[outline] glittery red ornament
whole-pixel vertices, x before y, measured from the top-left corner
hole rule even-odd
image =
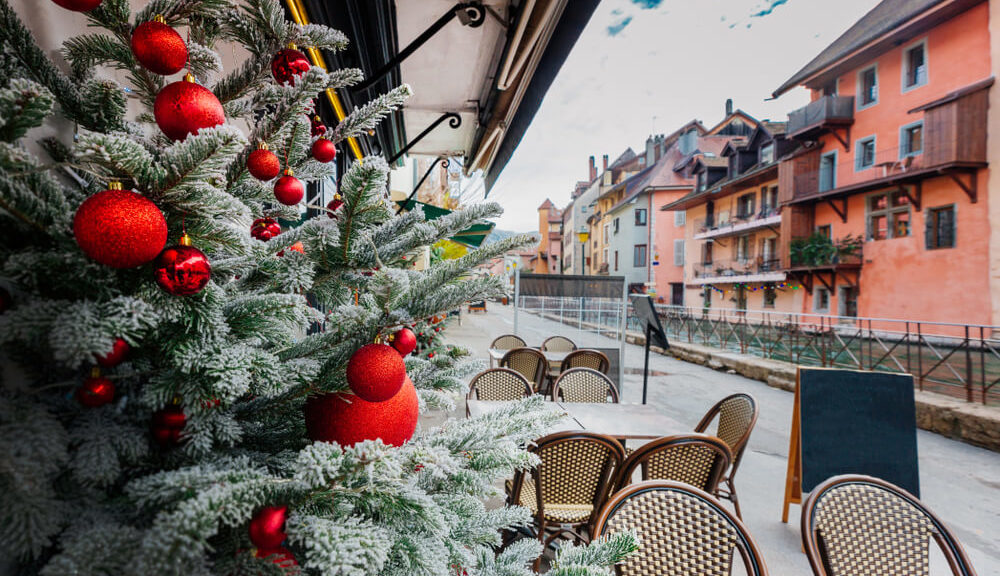
[[[85,254],[99,263],[116,268],[133,268],[149,262],[163,249],[167,238],[167,225],[164,216],[155,204],[138,193],[123,190],[120,183],[112,182],[107,190],[95,194],[82,203],[75,214],[74,223],[74,237]]]
[[[322,136],[327,131],[327,127],[322,123],[322,120],[319,115],[315,115],[311,117],[311,134],[313,137]]]
[[[383,402],[395,396],[399,391],[406,376],[405,365],[399,353],[393,348],[387,345],[374,343],[363,346],[352,355],[347,365],[346,372],[346,379],[352,391],[359,397],[369,402]]]
[[[180,406],[176,404],[172,404],[154,412],[151,422],[151,432],[154,439],[157,443],[164,447],[172,446],[178,444],[180,440],[180,435],[186,423],[186,416]]]
[[[343,393],[332,393],[310,398],[304,407],[307,435],[312,441],[336,442],[342,446],[348,447],[365,440],[373,440],[379,438],[388,445],[401,446],[414,435],[418,417],[418,398],[413,384],[407,376],[400,391],[392,398],[384,402],[368,402],[356,396]]]
[[[201,291],[209,281],[211,274],[211,266],[206,255],[201,251],[191,245],[190,238],[185,234],[177,245],[166,248],[156,259],[153,264],[155,280],[165,291],[173,295],[192,295]]]
[[[336,156],[336,148],[332,141],[325,138],[320,138],[313,143],[311,150],[313,158],[318,162],[327,163],[333,160]]]
[[[299,77],[310,69],[311,65],[309,61],[304,54],[296,49],[294,45],[289,45],[289,47],[281,50],[275,54],[271,62],[271,67],[272,75],[279,84],[287,85],[292,83],[293,79]]]
[[[299,252],[297,253],[304,254],[304,246],[301,241],[299,241],[286,248],[290,251]],[[284,256],[286,250],[282,250],[277,253],[278,258]]]
[[[223,108],[217,97],[209,90],[197,84],[191,74],[186,74],[184,80],[168,84],[159,92],[154,102],[154,116],[157,124],[163,133],[172,140],[181,140],[203,128],[209,128],[225,123],[225,116]]]
[[[273,152],[269,150],[266,143],[262,142],[258,144],[258,148],[251,153],[247,160],[247,168],[251,175],[262,181],[268,181],[274,179],[280,172],[280,162],[277,156]]]
[[[344,203],[341,196],[335,193],[333,199],[328,203],[326,207],[328,211],[327,214],[328,218],[337,219],[338,218],[337,211],[342,207]]]
[[[84,406],[89,407],[98,407],[109,403],[113,401],[115,393],[115,387],[112,381],[102,376],[97,368],[94,368],[90,375],[76,391],[75,395],[78,402]]]
[[[130,350],[129,344],[121,338],[117,338],[109,352],[103,355],[95,354],[95,358],[98,364],[103,367],[108,368],[116,366],[125,360]]]
[[[292,206],[298,204],[303,199],[305,192],[304,186],[301,181],[293,176],[291,169],[286,169],[284,175],[275,182],[274,189],[274,194],[276,199],[281,203],[285,205]]]
[[[273,218],[266,217],[254,220],[250,232],[252,237],[265,242],[281,233],[281,228],[277,221]]]
[[[272,563],[287,569],[299,565],[289,549],[280,546],[272,549],[264,548],[257,548],[254,554],[256,558],[272,558]]]
[[[279,547],[286,538],[284,530],[288,510],[287,506],[267,506],[258,511],[251,520],[248,527],[250,540],[258,548],[271,549]]]
[[[415,334],[408,328],[402,328],[393,335],[392,346],[396,349],[400,356],[404,357],[412,352],[417,347],[417,342]]]
[[[81,12],[86,12],[95,9],[101,4],[102,0],[52,0],[58,5],[69,10]]]
[[[188,52],[184,41],[178,32],[166,24],[163,16],[157,15],[155,19],[138,25],[133,32],[130,43],[132,51],[139,63],[156,74],[165,75],[174,74],[182,70],[187,62]]]

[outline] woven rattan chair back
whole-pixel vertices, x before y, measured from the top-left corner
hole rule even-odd
[[[804,546],[815,576],[891,576],[902,575],[925,576],[929,574],[929,546],[932,538],[936,541],[955,575],[971,576],[976,574],[959,542],[941,520],[922,504],[920,500],[893,484],[868,476],[848,475],[831,478],[814,489],[803,505],[801,526]]]
[[[484,371],[474,376],[470,383],[468,398],[486,401],[513,401],[529,396],[533,393],[531,385],[519,372],[506,368],[493,368]]]
[[[729,396],[721,400],[710,409],[695,428],[695,432],[705,432],[713,421],[717,420],[716,435],[727,443],[733,455],[732,465],[724,477],[725,488],[713,492],[716,496],[728,499],[733,502],[737,516],[741,518],[740,504],[736,491],[734,478],[747,447],[750,435],[755,425],[758,415],[757,403],[751,394],[738,393]]]
[[[605,374],[589,368],[573,368],[561,373],[552,387],[552,401],[598,403],[619,403],[619,394],[614,384]]]
[[[500,367],[512,369],[520,374],[532,384],[536,390],[540,387],[544,380],[547,370],[548,362],[542,353],[535,349],[529,348],[517,348],[508,351],[500,361]]]
[[[541,350],[551,352],[571,352],[577,349],[576,344],[571,340],[562,336],[552,336],[545,340],[541,346]]]
[[[767,576],[767,568],[756,544],[740,520],[727,511],[714,497],[703,491],[685,484],[660,479],[631,485],[615,494],[597,517],[594,524],[594,537],[630,530],[637,532],[641,543],[639,552],[615,568],[620,576],[730,576],[735,550],[739,550],[748,576]]]
[[[654,440],[635,450],[627,459],[622,468],[618,483],[620,488],[630,484],[635,472],[639,469],[642,480],[666,480],[684,483],[714,494],[725,472],[731,463],[732,457],[726,443],[715,437],[699,434],[690,434],[665,437]]]
[[[560,372],[561,373],[573,368],[588,368],[596,370],[607,375],[610,366],[610,362],[606,355],[599,351],[587,349],[579,349],[568,354],[561,363]]]
[[[526,347],[527,345],[525,341],[516,335],[511,334],[507,334],[498,337],[491,343],[490,348],[498,350],[509,350],[517,348]]]

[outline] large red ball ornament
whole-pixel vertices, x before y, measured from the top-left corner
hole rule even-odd
[[[204,253],[191,245],[190,238],[185,234],[178,245],[167,248],[157,257],[153,264],[155,280],[165,291],[173,295],[192,295],[201,291],[209,281],[211,274],[211,266],[207,257]]]
[[[352,391],[362,399],[371,402],[383,402],[395,396],[399,391],[406,377],[405,364],[397,351],[388,345],[374,343],[363,346],[352,355],[347,365],[346,379]]]
[[[301,181],[293,176],[291,169],[286,169],[284,175],[275,182],[274,189],[274,195],[277,200],[284,205],[293,206],[299,203],[303,199],[305,192],[305,188]]]
[[[415,350],[417,345],[417,340],[413,331],[404,327],[398,331],[393,335],[392,346],[395,348],[399,355],[404,357]]]
[[[327,163],[333,160],[336,156],[337,151],[333,142],[325,138],[320,138],[313,143],[311,150],[313,158],[317,161],[323,163]]]
[[[99,365],[106,368],[110,368],[116,366],[125,360],[130,350],[129,344],[123,338],[117,338],[114,343],[110,351],[103,355],[95,354],[95,359]]]
[[[328,211],[327,214],[328,218],[337,219],[338,215],[337,213],[344,203],[341,196],[339,194],[335,194],[332,200],[328,203],[326,207]]]
[[[277,221],[273,218],[266,217],[254,220],[250,233],[253,238],[266,242],[281,233],[281,228]]]
[[[157,15],[155,19],[138,25],[132,33],[131,42],[132,51],[139,63],[156,74],[165,75],[175,74],[184,68],[188,58],[188,53],[185,42],[178,32],[166,24],[163,16]]]
[[[58,5],[69,10],[81,12],[86,12],[95,9],[101,4],[102,0],[52,0]]]
[[[278,83],[284,85],[291,84],[294,78],[299,77],[310,69],[311,65],[309,61],[304,54],[296,49],[294,45],[289,45],[289,47],[281,50],[272,58],[271,65],[272,75]]]
[[[280,172],[280,162],[277,156],[273,152],[269,150],[266,143],[261,142],[256,150],[251,153],[247,160],[247,168],[251,175],[257,179],[263,181],[268,181],[274,179]]]
[[[286,538],[284,530],[288,510],[287,506],[267,506],[258,511],[251,520],[248,528],[250,540],[256,547],[268,549],[278,548]]]
[[[313,441],[336,442],[342,446],[348,447],[362,441],[380,439],[388,445],[401,446],[412,437],[415,432],[419,411],[417,394],[412,382],[407,376],[400,391],[392,398],[384,402],[368,402],[356,396],[343,393],[332,393],[310,398],[305,405],[305,419],[308,437]]]
[[[74,217],[74,237],[85,254],[99,263],[116,268],[133,268],[152,261],[165,245],[167,237],[167,225],[163,214],[153,202],[135,192],[123,190],[120,183],[111,182],[108,189],[93,195],[81,204]]]
[[[180,406],[175,404],[167,406],[159,410],[154,413],[151,422],[151,432],[154,439],[157,443],[164,447],[168,447],[178,444],[180,440],[180,436],[186,423],[186,416]]]
[[[160,91],[154,102],[154,117],[161,131],[172,140],[181,140],[203,128],[209,128],[225,123],[225,116],[223,108],[217,97],[209,90],[197,84],[191,74],[186,74],[184,80],[169,84]]]
[[[97,407],[105,405],[113,401],[115,393],[115,387],[112,381],[101,376],[99,370],[95,368],[90,375],[77,390],[75,395],[78,402],[84,406],[89,407]]]

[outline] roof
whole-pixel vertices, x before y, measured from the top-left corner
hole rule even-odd
[[[707,131],[707,135],[715,135],[727,125],[738,119],[755,126],[760,123],[753,117],[740,109],[738,109],[726,115],[721,121]]]
[[[777,97],[795,87],[806,83],[809,79],[885,34],[893,31],[920,14],[938,5],[951,0],[883,0],[797,72],[774,91],[772,96]]]
[[[554,204],[552,203],[550,199],[546,198],[546,199],[538,208],[539,211],[545,209],[550,209],[554,208]]]

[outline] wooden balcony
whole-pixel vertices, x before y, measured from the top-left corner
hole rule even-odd
[[[805,106],[789,113],[787,129],[790,138],[813,139],[820,134],[834,127],[841,127],[853,124],[854,100],[853,96],[825,95]]]

